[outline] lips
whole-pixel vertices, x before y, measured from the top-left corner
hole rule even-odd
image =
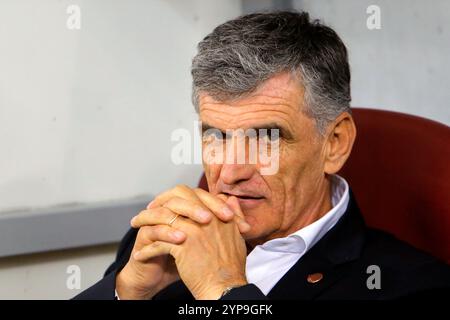
[[[240,193],[230,193],[224,192],[222,193],[228,196],[234,196],[238,198],[238,199],[249,200],[259,200],[264,198],[264,196],[250,194]]]
[[[221,192],[224,194],[228,196],[234,196],[238,199],[239,203],[240,206],[242,210],[251,209],[258,207],[264,201],[265,197],[263,196],[252,193],[236,192]]]

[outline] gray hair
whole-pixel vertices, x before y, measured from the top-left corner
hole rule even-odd
[[[192,63],[191,73],[193,78],[192,101],[198,112],[199,93],[205,93],[219,100],[237,99],[253,92],[263,83],[275,75],[284,72],[289,72],[300,80],[305,90],[305,112],[314,119],[319,132],[323,134],[328,124],[343,112],[350,112],[350,72],[346,47],[334,30],[322,24],[317,19],[311,22],[307,12],[281,12],[258,13],[241,16],[218,26],[198,44],[198,52]]]

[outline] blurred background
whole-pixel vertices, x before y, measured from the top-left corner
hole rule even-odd
[[[100,279],[107,266],[113,261],[117,243],[127,230],[130,218],[158,193],[179,183],[195,186],[202,172],[200,165],[174,165],[171,160],[171,133],[178,128],[185,128],[194,134],[195,112],[190,101],[191,80],[189,68],[197,43],[217,25],[244,13],[274,9],[293,9],[304,10],[334,28],[348,46],[352,71],[352,105],[398,111],[425,117],[450,125],[450,1],[401,0],[397,1],[335,0],[284,1],[246,0],[71,0],[0,0],[0,299],[66,299],[72,297]],[[375,4],[380,10],[380,29],[367,28],[368,8]],[[74,268],[80,271],[79,287],[68,284]],[[78,26],[73,20],[78,13]]]

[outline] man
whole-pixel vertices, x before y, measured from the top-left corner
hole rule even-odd
[[[200,43],[192,65],[193,85],[193,100],[203,127],[203,159],[209,192],[181,185],[159,195],[131,221],[132,228],[122,240],[116,259],[102,280],[76,297],[82,299],[386,299],[408,297],[437,292],[450,287],[450,267],[382,232],[365,227],[353,196],[346,181],[336,174],[349,157],[356,134],[350,108],[350,73],[346,47],[334,31],[316,21],[311,22],[307,13],[289,12],[244,15],[220,25]],[[267,165],[261,161],[251,162],[251,141],[270,142],[270,153],[277,156],[276,172],[262,174]],[[234,133],[242,129],[258,132],[253,136],[244,137],[245,162],[236,161],[237,137]],[[210,149],[211,141],[228,142],[219,148]],[[378,271],[378,278],[370,281],[367,269]],[[213,152],[216,160],[220,153],[223,161],[209,161]],[[266,130],[274,130],[278,135],[268,135]]]

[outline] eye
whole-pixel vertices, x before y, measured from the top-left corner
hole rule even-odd
[[[260,141],[264,141],[268,143],[278,141],[280,137],[279,130],[280,129],[271,129],[269,130],[265,129],[261,129],[259,130],[258,131],[258,138]]]

